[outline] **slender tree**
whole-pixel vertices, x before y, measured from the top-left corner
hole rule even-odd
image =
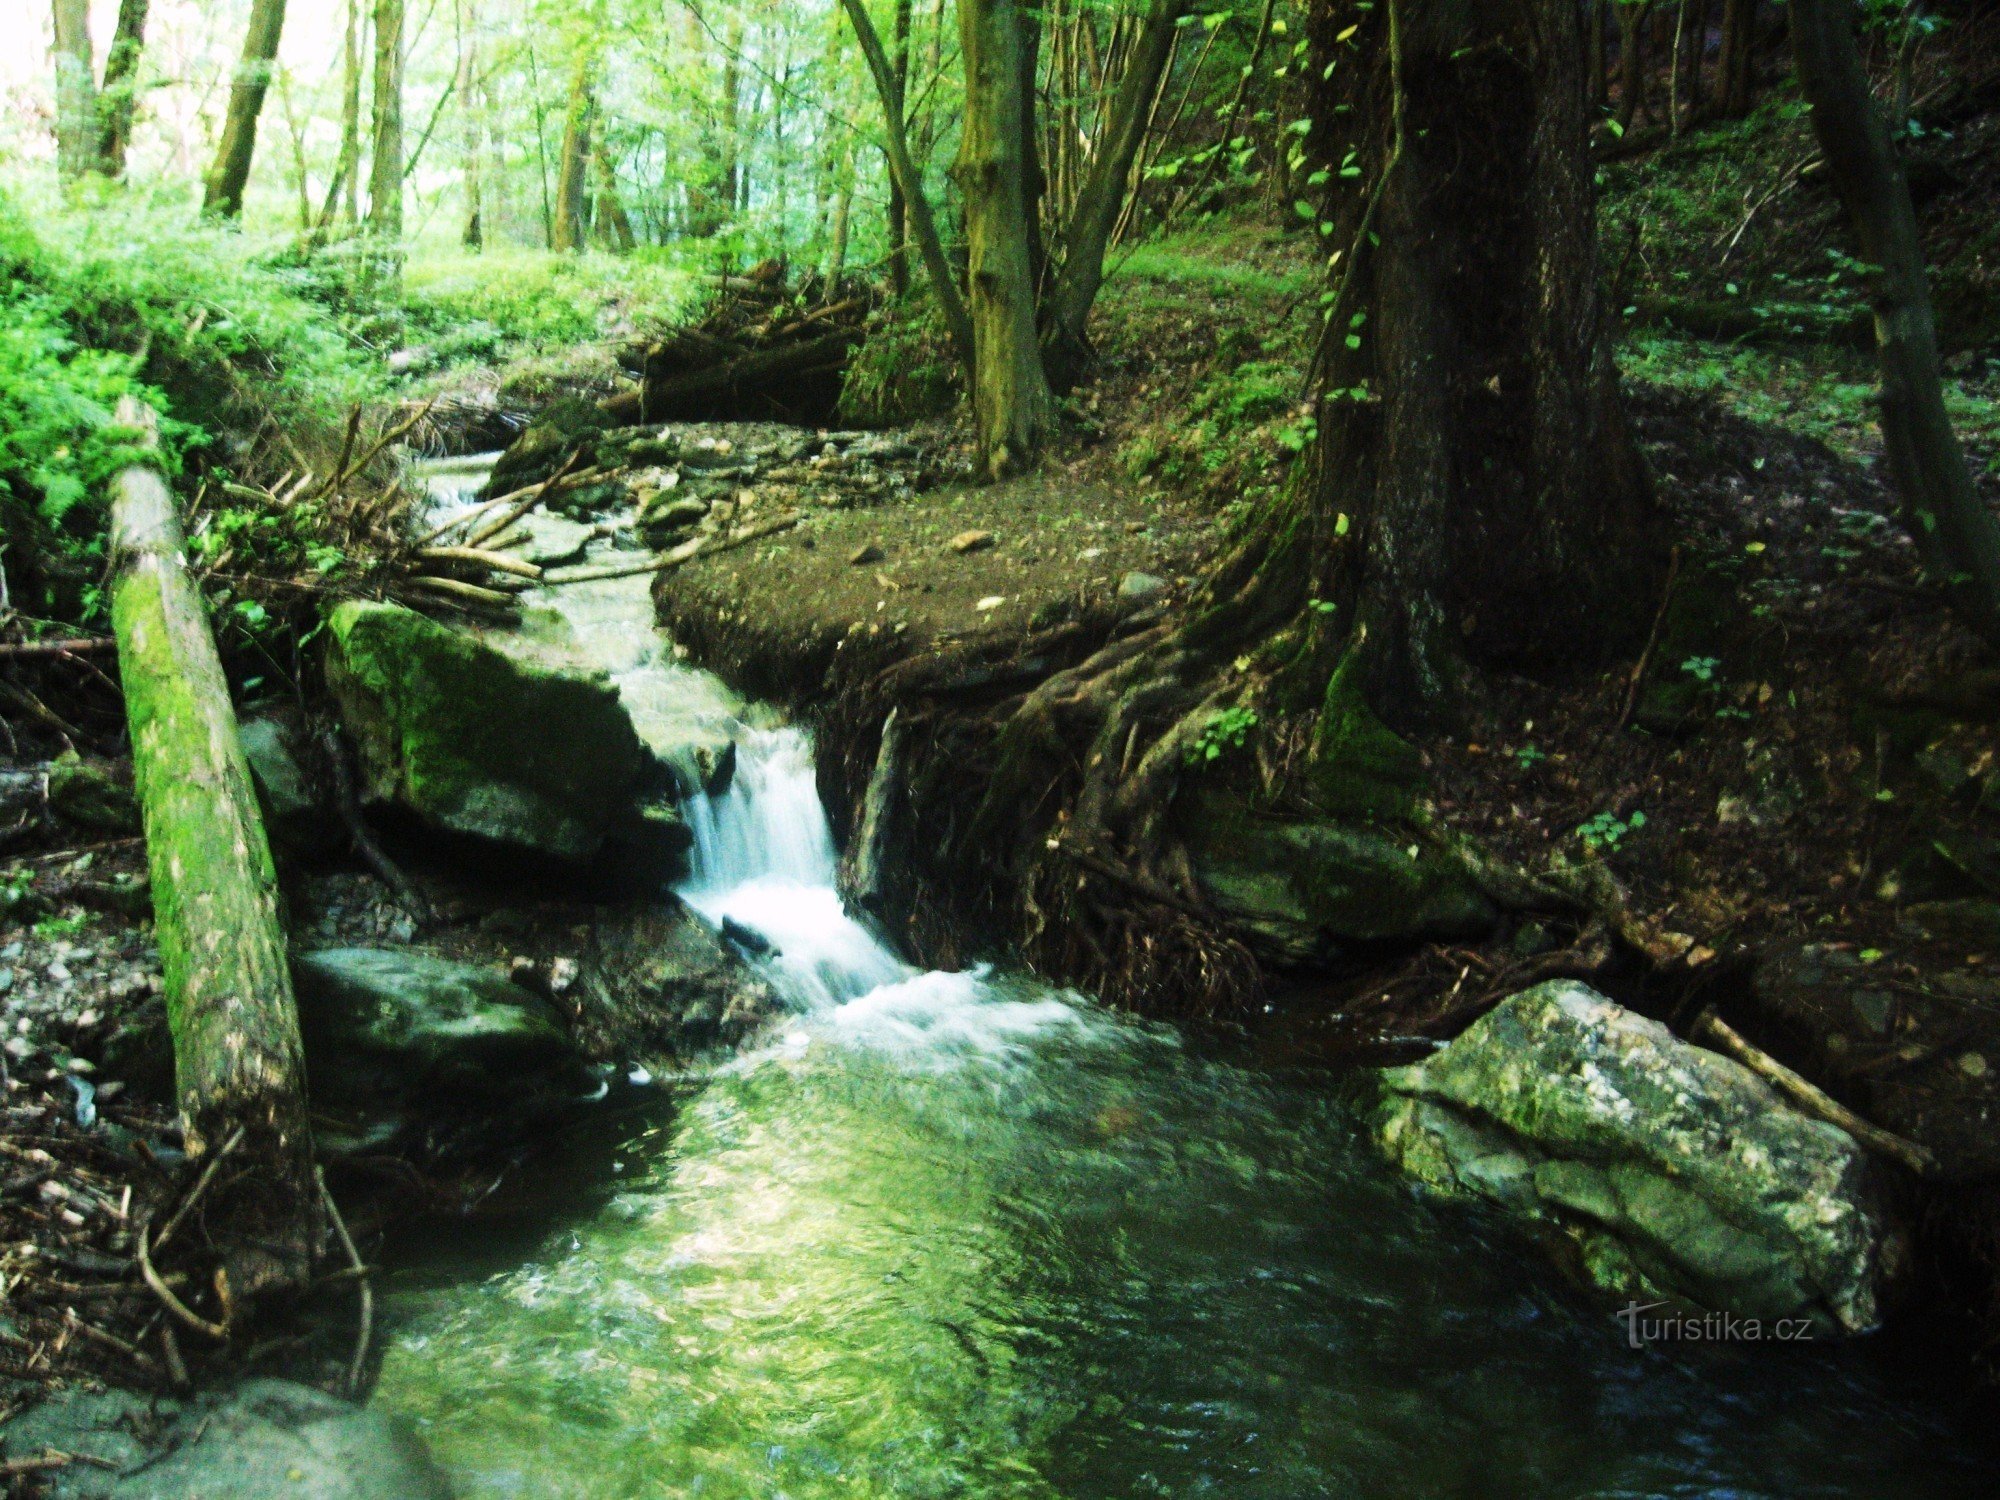
[[[478,83],[478,31],[474,0],[457,0],[455,10],[458,48],[455,89],[460,114],[462,171],[465,205],[461,244],[476,251],[484,245],[483,183],[486,124],[483,108],[485,97]]]
[[[53,56],[56,76],[58,171],[62,181],[75,181],[97,165],[95,60],[89,29],[89,0],[53,0],[54,43]]]
[[[122,0],[105,64],[103,83],[98,102],[100,128],[98,150],[100,171],[113,180],[123,177],[136,109],[139,65],[143,54],[145,29],[149,11],[148,0]]]
[[[370,232],[393,248],[402,238],[404,199],[403,86],[405,62],[405,0],[376,0],[374,11],[373,108],[368,221]]]
[[[592,60],[584,54],[576,62],[568,95],[555,196],[552,248],[562,253],[583,250],[587,229],[587,182],[594,111],[592,84]]]
[[[270,81],[285,18],[285,0],[253,0],[242,53],[232,82],[225,123],[205,192],[204,211],[223,219],[239,218],[254,155],[257,126]]]
[[[896,173],[892,170],[886,217],[889,252],[887,269],[892,292],[900,298],[910,291],[908,205]],[[897,129],[907,138],[907,107],[912,19],[912,0],[896,0],[892,38],[893,102],[884,106],[895,113]],[[848,178],[850,198],[852,172]]]
[[[1871,285],[1879,369],[1881,427],[1907,525],[1932,573],[1945,582],[1964,614],[1990,637],[2000,637],[2000,526],[1981,500],[1944,404],[1940,359],[1922,246],[1903,168],[1872,96],[1856,39],[1857,12],[1852,0],[1790,0],[1792,40],[1801,86],[1811,106],[1815,134],[1855,233],[1863,259],[1873,267]]]

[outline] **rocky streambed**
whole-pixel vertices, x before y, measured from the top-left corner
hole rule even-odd
[[[1899,1272],[1898,1204],[1850,1138],[1797,1112],[1752,1074],[1571,982],[1529,989],[1427,1060],[1345,1089],[1137,1023],[995,961],[934,967],[841,899],[840,846],[855,838],[864,800],[803,729],[736,695],[653,628],[653,579],[636,572],[525,594],[516,624],[444,624],[388,604],[343,604],[328,622],[328,674],[365,810],[398,879],[325,863],[340,816],[307,727],[287,712],[253,715],[248,737],[270,820],[292,852],[296,947],[322,1145],[339,1174],[390,1158],[488,1174],[504,1210],[389,1239],[369,1414],[269,1385],[146,1415],[147,1443],[49,1471],[56,1493],[230,1494],[283,1466],[289,1493],[620,1495],[1218,1495],[1985,1494],[1989,1459],[1918,1333],[1875,1334]],[[1209,881],[1265,921],[1271,950],[1299,963],[1402,933],[1493,922],[1494,898],[1451,846],[1305,847],[1258,825],[1256,838],[1216,836]],[[539,555],[591,564],[699,535],[718,505],[758,507],[757,476],[846,451],[823,435],[711,428],[645,435],[678,477],[646,495],[625,469],[596,500],[531,523]],[[158,1055],[143,948],[119,959],[134,975],[115,1022],[9,1051],[108,1084]],[[132,1411],[79,1405],[22,1435],[51,1449],[134,1429]],[[1037,629],[1133,618],[1159,601],[1110,577]],[[894,866],[936,859],[936,831],[908,806],[875,851]],[[483,473],[461,465],[436,473],[441,505],[469,504]],[[66,959],[21,954],[18,1008]],[[752,472],[714,480],[686,454],[749,454]],[[1788,1336],[1716,1342],[1704,1313]],[[709,507],[661,527],[683,484]],[[1649,1303],[1651,1333],[1617,1310]]]

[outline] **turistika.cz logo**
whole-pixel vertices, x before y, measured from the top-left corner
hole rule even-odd
[[[1814,1337],[1815,1322],[1808,1318],[1788,1318],[1761,1320],[1719,1311],[1696,1313],[1674,1310],[1665,1300],[1642,1305],[1633,1301],[1613,1315],[1625,1325],[1628,1346],[1636,1350],[1650,1343],[1673,1341],[1696,1343],[1750,1342],[1807,1342]]]

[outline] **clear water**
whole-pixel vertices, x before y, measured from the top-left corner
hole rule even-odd
[[[771,942],[770,974],[794,1009],[768,1041],[573,1167],[567,1203],[530,1235],[453,1236],[391,1278],[379,1402],[416,1420],[466,1496],[1096,1500],[1100,1497],[1300,1497],[1990,1496],[1991,1457],[1938,1414],[1940,1398],[1867,1345],[1630,1350],[1618,1325],[1507,1236],[1477,1218],[1420,1201],[1382,1170],[1323,1085],[1292,1083],[1191,1054],[1171,1034],[1112,1017],[1079,998],[995,973],[922,973],[903,963],[843,911],[833,889],[834,849],[813,785],[809,743],[796,730],[743,728],[735,786],[691,811],[699,852],[684,897],[711,921],[735,918]]]

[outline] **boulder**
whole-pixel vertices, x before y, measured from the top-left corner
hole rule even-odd
[[[774,992],[708,927],[682,905],[648,902],[604,909],[592,923],[574,991],[581,1033],[593,1055],[614,1058],[687,1058],[712,1049],[734,1047],[780,1008]]]
[[[299,753],[300,729],[294,717],[281,711],[247,711],[239,721],[239,735],[268,835],[277,846],[308,857],[326,852],[333,845],[336,826],[330,816],[327,801],[309,774]]]
[[[76,1385],[11,1418],[7,1426],[9,1457],[21,1458],[53,1451],[89,1455],[96,1461],[51,1468],[34,1476],[35,1493],[61,1500],[261,1500],[281,1494],[289,1500],[446,1500],[452,1489],[412,1429],[393,1418],[289,1381],[263,1378],[182,1400],[113,1389],[90,1392]]]
[[[511,551],[521,560],[540,567],[558,567],[583,561],[588,544],[598,533],[593,525],[538,511],[526,519],[531,534],[526,542]]]
[[[514,1100],[538,1080],[549,1083],[563,1079],[578,1058],[556,1010],[544,999],[495,972],[408,950],[342,948],[300,953],[292,963],[314,1101],[441,1113],[449,1102],[475,1098]]]
[[[1254,949],[1270,961],[1291,965],[1325,962],[1355,944],[1476,936],[1491,930],[1500,915],[1454,851],[1427,836],[1365,821],[1300,820],[1259,816],[1232,793],[1204,790],[1182,798],[1177,813],[1202,891],[1218,910],[1242,927]]]
[[[616,689],[604,675],[550,662],[525,642],[474,636],[395,605],[347,600],[330,615],[327,681],[360,754],[365,798],[399,805],[436,828],[570,861],[589,861],[628,818],[647,758]]]
[[[1822,1331],[1858,1332],[1876,1324],[1889,1237],[1860,1147],[1844,1131],[1793,1110],[1760,1079],[1732,1060],[1681,1041],[1666,1029],[1574,981],[1551,981],[1514,996],[1425,1063],[1383,1072],[1372,1128],[1391,1160],[1422,1182],[1450,1194],[1484,1200],[1527,1222],[1561,1229],[1575,1240],[1589,1278],[1622,1296],[1669,1299],[1755,1319],[1808,1318]]]
[[[496,463],[481,496],[488,497],[507,494],[542,481],[554,474],[573,451],[592,443],[613,426],[611,419],[592,401],[573,397],[557,400],[525,427]]]
[[[1131,571],[1122,576],[1117,592],[1117,597],[1121,605],[1136,607],[1152,603],[1164,593],[1167,587],[1166,582],[1158,576],[1139,571]]]

